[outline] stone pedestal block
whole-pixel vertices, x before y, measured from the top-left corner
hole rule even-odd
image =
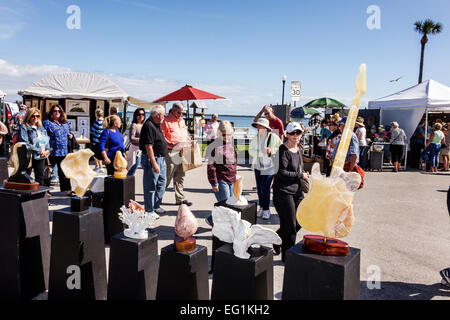
[[[50,260],[50,236],[48,203],[46,195],[47,188],[41,187],[39,191],[23,191],[7,190],[2,187],[0,189],[0,206],[1,210],[0,235],[0,299],[32,299],[48,289],[48,283]]]
[[[172,244],[161,250],[160,266],[159,271],[157,297],[158,300],[209,300],[208,267],[207,248],[198,244],[193,252],[178,252],[174,251],[174,245]]]
[[[108,293],[108,300],[154,300],[156,296],[156,292],[158,272],[158,257],[157,234],[149,234],[148,239],[133,239],[126,237],[121,233],[111,237],[109,268]]]
[[[307,251],[302,247],[303,241],[287,250],[284,277],[282,299],[285,300],[360,300],[360,249],[350,248],[350,252],[348,256],[327,256],[321,255]]]

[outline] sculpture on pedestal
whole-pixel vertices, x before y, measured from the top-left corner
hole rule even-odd
[[[179,208],[177,217],[175,223],[175,231],[177,235],[174,242],[175,250],[179,252],[189,252],[194,250],[196,246],[196,239],[192,237],[196,232],[198,228],[198,224],[197,220],[187,206],[188,205],[182,204]]]
[[[236,182],[234,183],[233,190],[233,195],[228,199],[226,203],[230,205],[239,206],[243,206],[248,205],[248,201],[242,196],[243,186],[243,180],[242,176],[236,176]]]
[[[318,233],[321,235],[313,236],[308,235],[304,237],[303,246],[304,248],[317,253],[328,255],[345,256],[349,254],[349,244],[333,238],[342,238],[348,235],[353,225],[354,221],[353,209],[352,205],[354,192],[358,189],[361,183],[361,178],[359,174],[355,172],[344,172],[343,168],[352,136],[354,127],[356,120],[361,99],[366,91],[366,66],[361,64],[356,86],[357,90],[346,123],[333,165],[333,169],[330,177],[325,177],[321,175],[319,166],[316,162],[312,169],[312,187],[310,191],[300,204],[297,210],[297,219],[299,224],[304,228],[312,232]]]
[[[23,142],[19,142],[14,145],[12,154],[10,159],[10,163],[14,169],[12,174],[4,183],[5,189],[28,190],[39,190],[39,183],[34,182],[36,181],[25,171],[31,166],[32,157],[32,153],[27,144]]]
[[[116,155],[114,161],[114,167],[116,170],[114,174],[114,176],[115,178],[124,179],[127,177],[127,169],[126,171],[127,165],[127,161],[123,156],[121,151],[119,149],[116,153]]]
[[[152,227],[156,219],[150,212],[146,212],[144,207],[131,199],[127,209],[126,205],[121,207],[121,211],[122,212],[118,213],[119,218],[128,228],[124,230],[124,236],[135,239],[144,239],[148,238],[148,232],[146,229]]]
[[[272,244],[281,245],[282,241],[278,234],[272,230],[258,225],[252,225],[247,221],[241,219],[241,214],[238,212],[226,207],[215,207],[212,212],[214,226],[212,231],[214,236],[225,242],[232,243],[235,256],[242,259],[248,259],[251,255],[247,252],[250,247],[255,248],[259,248],[261,244]]]
[[[83,149],[73,153],[69,153],[61,163],[61,167],[66,177],[70,179],[71,185],[73,190],[78,197],[82,198],[85,194],[93,180],[96,174],[89,166],[89,160],[95,153],[89,149]]]

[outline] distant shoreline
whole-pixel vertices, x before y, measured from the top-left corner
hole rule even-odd
[[[223,114],[219,114],[219,117],[223,116],[226,117],[248,117],[253,118],[256,116],[252,115],[233,115]],[[205,114],[205,116],[212,116],[212,114]]]

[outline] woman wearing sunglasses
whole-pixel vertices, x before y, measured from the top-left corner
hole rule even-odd
[[[131,144],[127,154],[128,170],[127,176],[134,176],[137,169],[141,163],[141,156],[142,152],[140,151],[139,142],[140,135],[143,124],[145,121],[146,117],[145,113],[145,109],[139,108],[135,110],[132,123],[130,127],[129,134]]]
[[[274,245],[274,250],[275,254],[279,254],[281,248],[282,257],[282,261],[285,262],[286,251],[295,244],[296,236],[301,227],[299,225],[296,218],[296,212],[299,205],[304,196],[301,187],[301,178],[309,179],[309,174],[303,171],[303,155],[299,144],[303,133],[303,129],[299,123],[293,122],[287,125],[286,130],[286,142],[280,146],[274,160],[275,162],[276,173],[273,185],[273,202],[280,219],[280,227],[277,232],[282,240],[282,246]]]
[[[34,170],[35,181],[42,185],[44,176],[45,162],[50,153],[50,149],[49,138],[45,129],[42,125],[40,111],[36,108],[30,108],[26,113],[24,117],[23,122],[20,126],[18,142],[25,142],[32,152],[32,167],[26,171],[29,175]]]
[[[48,118],[43,123],[44,128],[45,128],[50,139],[50,143],[51,151],[49,159],[52,167],[57,166],[57,169],[61,192],[66,192],[66,196],[73,196],[75,193],[71,191],[71,187],[70,180],[65,175],[60,165],[67,155],[68,151],[69,138],[74,137],[70,132],[66,114],[60,105],[54,105],[49,109]]]

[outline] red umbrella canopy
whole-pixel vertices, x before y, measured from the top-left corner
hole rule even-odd
[[[188,85],[186,85],[180,89],[169,94],[159,99],[154,101],[155,102],[173,101],[188,100],[192,100],[213,99],[225,99],[224,97],[218,96],[208,92],[200,90]]]

